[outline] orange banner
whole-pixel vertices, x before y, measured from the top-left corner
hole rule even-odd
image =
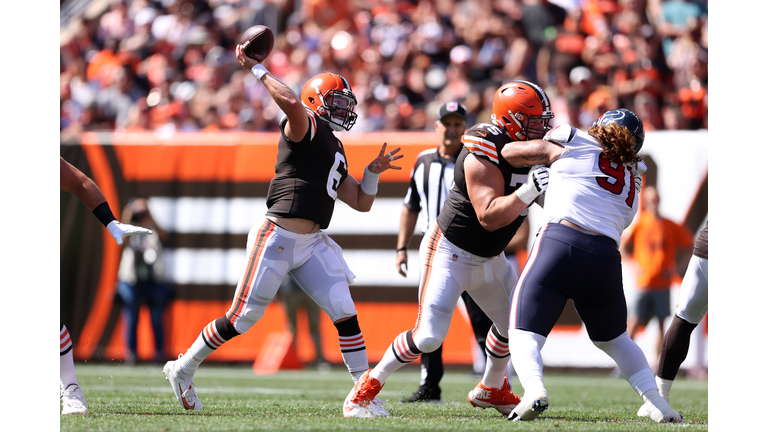
[[[112,134],[105,140],[93,133],[84,133],[83,142],[113,144],[126,181],[165,181],[170,180],[199,181],[269,182],[274,175],[274,165],[276,161],[279,133],[244,132],[197,134],[179,133],[170,138],[162,139],[152,132]],[[438,138],[434,132],[410,132],[412,133],[338,134],[344,145],[350,174],[360,181],[365,167],[378,155],[383,144],[387,142],[387,152],[400,146],[403,157],[396,163],[402,170],[389,170],[382,174],[381,182],[408,182],[411,169],[419,152],[438,146]]]

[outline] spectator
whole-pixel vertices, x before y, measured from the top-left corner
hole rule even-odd
[[[246,79],[243,104],[213,97],[228,82],[239,79],[232,61],[234,46],[243,30],[254,24],[268,24],[276,34],[275,48],[264,65],[295,91],[310,77],[330,69],[347,76],[360,99],[359,111],[376,115],[371,121],[360,117],[360,130],[422,130],[432,123],[423,101],[458,100],[468,106],[468,120],[473,121],[488,103],[482,102],[482,90],[489,85],[494,88],[511,79],[537,80],[551,94],[557,121],[579,126],[579,110],[597,117],[590,95],[575,95],[566,87],[571,69],[582,66],[588,69],[595,87],[606,86],[611,92],[594,97],[611,102],[607,110],[620,104],[642,110],[634,104],[640,92],[650,93],[656,100],[656,114],[646,119],[661,117],[662,105],[677,104],[688,116],[685,128],[707,127],[707,3],[691,0],[586,0],[570,3],[533,0],[459,2],[444,0],[431,2],[389,1],[371,3],[346,1],[264,2],[196,0],[122,0],[95,5],[89,17],[75,17],[61,32],[61,76],[70,82],[70,92],[61,94],[61,133],[74,136],[82,130],[113,130],[122,126],[93,109],[92,102],[113,83],[112,73],[120,66],[131,66],[135,83],[148,100],[155,89],[186,81],[194,84],[193,98],[185,101],[191,122],[201,125],[210,105],[217,107],[218,123],[224,128],[246,128],[240,119],[247,118],[250,130],[276,130],[282,113],[255,81]],[[164,124],[164,132],[175,132],[166,122],[150,125],[153,130]]]
[[[659,5],[657,7],[660,13],[658,17],[657,29],[663,39],[662,44],[663,52],[668,59],[671,54],[671,48],[674,40],[694,28],[698,25],[698,20],[706,15],[706,6],[699,1],[693,0],[651,0]]]
[[[122,66],[116,68],[112,74],[112,82],[110,86],[97,94],[96,102],[104,118],[114,123],[114,129],[125,129],[130,108],[135,105],[138,100],[141,96],[141,91],[136,84],[131,71],[129,67]]]
[[[137,332],[140,310],[143,305],[147,305],[154,334],[154,363],[159,364],[165,360],[165,335],[163,321],[165,309],[170,296],[169,286],[165,281],[162,243],[167,241],[169,235],[158,226],[151,213],[146,198],[132,198],[124,208],[122,218],[123,222],[149,228],[153,231],[149,236],[131,236],[125,243],[118,272],[117,294],[123,303],[123,315],[126,328],[126,343],[128,351],[125,360],[125,364],[132,365],[137,361]]]
[[[635,109],[634,111],[639,117],[644,119],[644,126],[646,131],[663,130],[664,128],[664,124],[659,103],[658,98],[646,92],[640,92],[634,97],[633,105]]]
[[[128,15],[128,0],[117,0],[110,3],[110,10],[102,15],[99,21],[99,28],[100,32],[104,38],[113,38],[117,40],[121,40],[130,36],[134,30],[134,22]]]
[[[670,314],[670,292],[672,284],[679,281],[678,263],[686,262],[692,245],[692,235],[687,228],[663,217],[659,210],[660,199],[657,189],[651,185],[647,185],[642,192],[644,208],[640,213],[637,223],[630,230],[621,243],[621,255],[636,267],[638,294],[634,306],[630,311],[627,329],[630,338],[634,339],[641,327],[646,326],[653,317],[657,319],[656,333],[658,337],[653,358],[658,359],[664,334],[664,322]]]

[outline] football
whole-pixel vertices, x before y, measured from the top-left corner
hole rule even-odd
[[[258,61],[261,62],[270,54],[274,44],[274,35],[270,28],[262,25],[256,25],[247,29],[243,34],[240,41],[244,51],[245,55]]]

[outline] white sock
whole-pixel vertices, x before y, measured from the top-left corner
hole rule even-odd
[[[674,381],[672,380],[664,379],[660,377],[656,376],[655,378],[656,384],[659,390],[660,395],[669,403],[669,400],[671,388]]]
[[[601,349],[612,358],[617,365],[622,376],[627,380],[639,372],[647,369],[652,374],[644,353],[634,341],[628,337],[627,331],[614,339],[609,341],[592,341],[594,345]]]
[[[71,349],[67,354],[60,356],[60,387],[63,392],[69,385],[74,384],[79,385],[75,371],[73,359],[73,353]]]
[[[195,341],[186,352],[183,356],[178,359],[175,363],[175,367],[179,369],[174,372],[182,375],[186,378],[192,377],[203,361],[211,354],[216,351],[206,344],[203,333],[202,331]]]
[[[71,338],[65,325],[62,324],[60,330],[60,387],[63,392],[69,385],[74,384],[79,385],[76,375],[73,358],[73,344]]]
[[[193,377],[199,367],[204,360],[203,358],[200,358],[191,353],[192,349],[190,348],[175,364],[176,368],[177,366],[176,374],[184,377],[189,378]]]
[[[541,355],[541,350],[546,341],[546,337],[527,331],[510,329],[509,334],[510,345],[514,347],[510,352],[515,371],[526,394],[530,392],[535,394],[547,392],[543,382],[543,361]]]
[[[360,377],[366,372],[364,371],[361,371],[352,373],[351,374],[352,379],[355,384],[359,381]]]
[[[486,338],[486,366],[484,374],[481,380],[481,384],[491,388],[497,389],[501,388],[504,382],[504,378],[509,360],[509,341],[507,337],[497,330],[495,326],[492,326]]]
[[[510,357],[498,358],[488,355],[487,358],[485,371],[481,381],[482,384],[488,387],[496,389],[501,388],[504,382],[504,377],[506,376],[507,366]]]
[[[383,385],[386,380],[390,375],[404,366],[417,359],[421,353],[417,353],[412,351],[407,343],[409,330],[397,336],[393,342],[386,350],[382,359],[370,372],[369,376],[376,379]],[[397,345],[401,346],[400,355],[400,359],[395,353]],[[401,361],[401,357],[405,362]]]

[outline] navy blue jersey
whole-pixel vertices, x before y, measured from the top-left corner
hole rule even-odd
[[[322,230],[327,228],[332,216],[338,188],[348,175],[347,166],[343,145],[335,136],[330,128],[321,121],[311,110],[307,110],[311,126],[300,142],[293,142],[285,136],[284,129],[287,118],[280,122],[281,135],[278,145],[277,161],[275,165],[275,177],[271,180],[267,198],[268,216],[308,219],[319,224]]]

